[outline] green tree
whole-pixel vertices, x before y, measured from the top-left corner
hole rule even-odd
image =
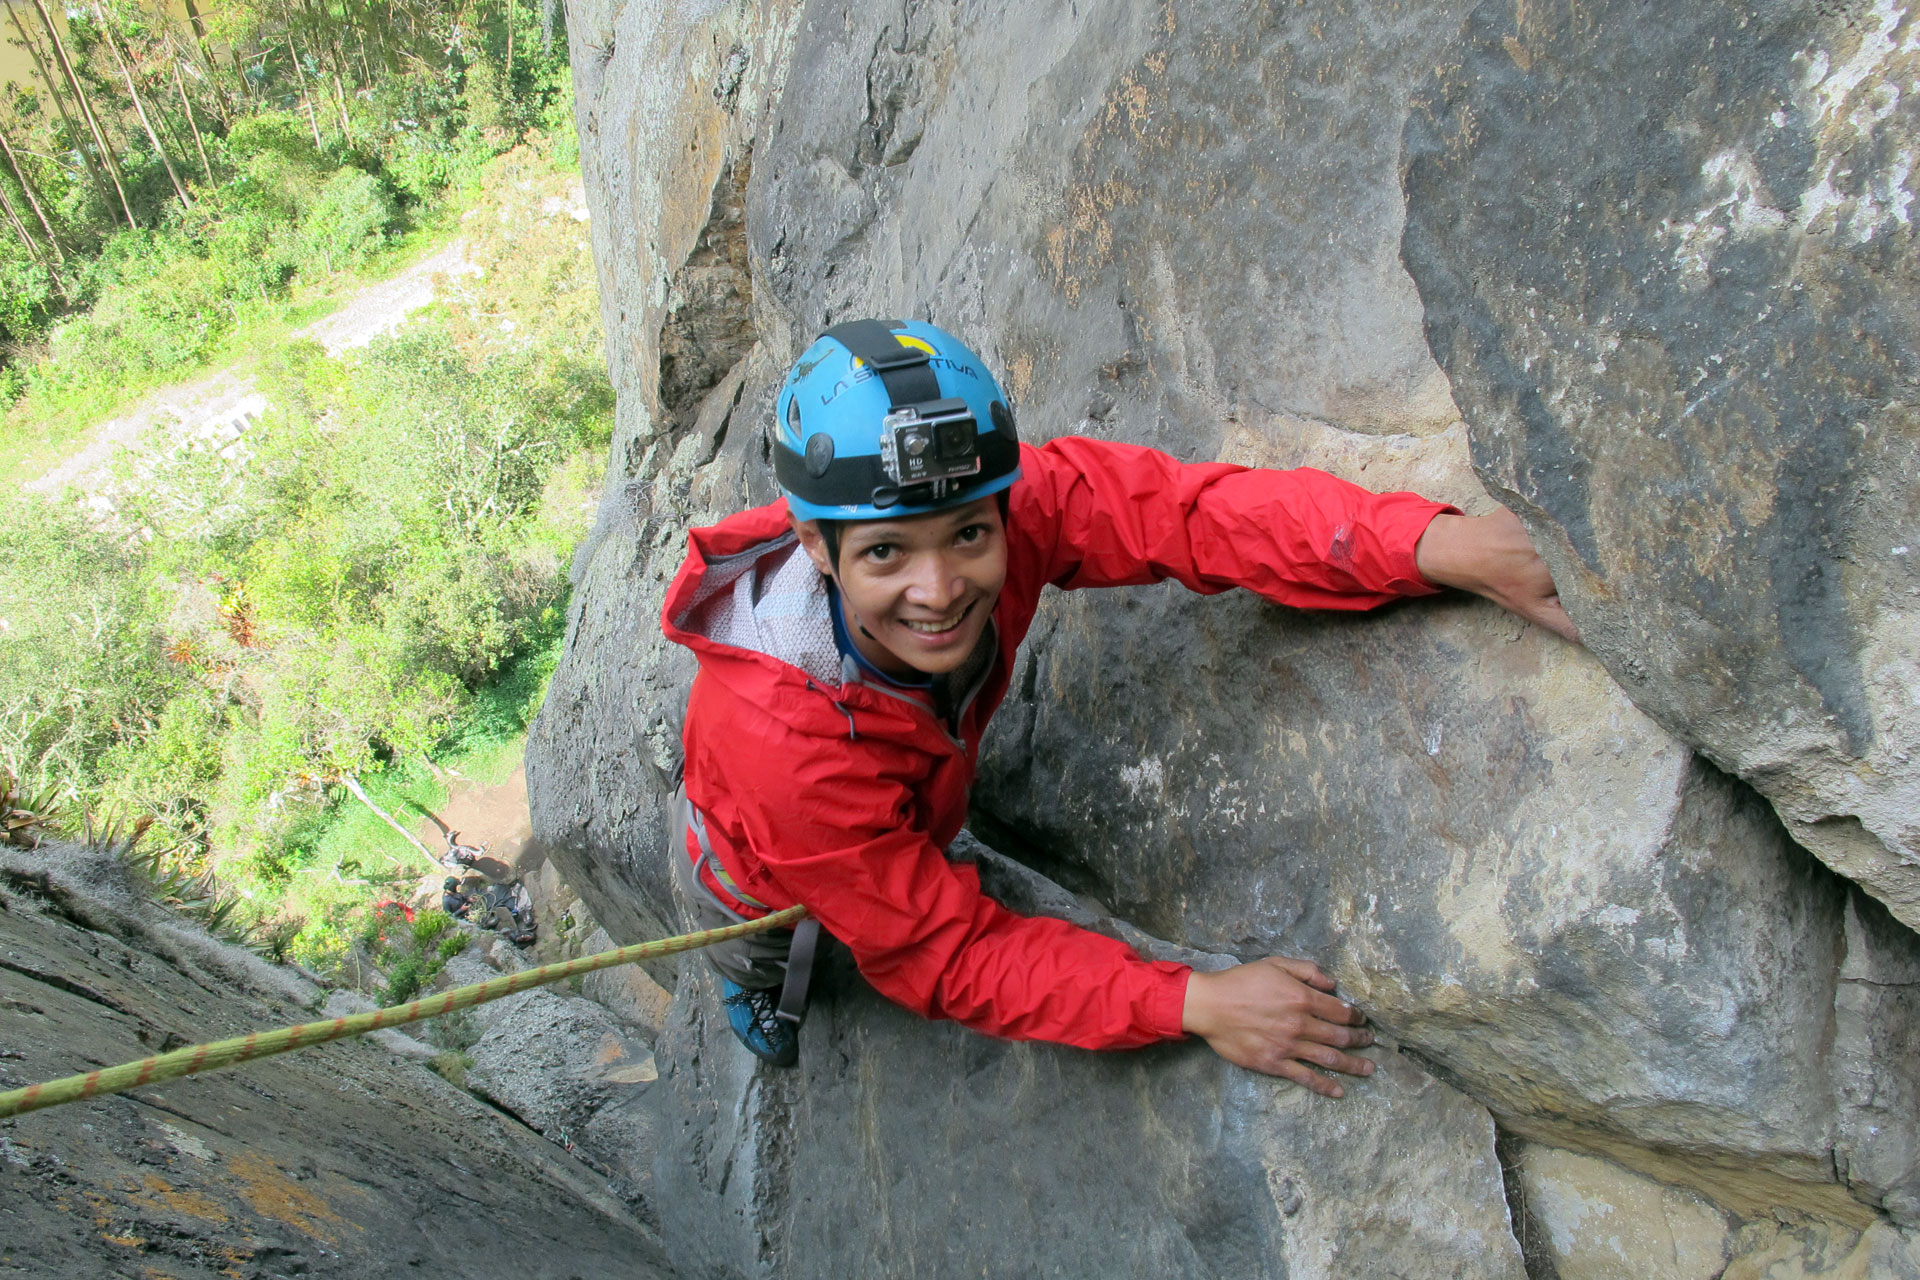
[[[320,257],[327,271],[358,266],[383,242],[387,231],[396,219],[396,207],[379,179],[357,168],[341,169],[323,184],[301,224],[299,237],[304,257]]]

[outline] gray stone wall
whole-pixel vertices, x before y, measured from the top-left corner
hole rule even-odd
[[[606,504],[577,565],[568,651],[528,752],[536,832],[622,942],[671,926],[659,806],[691,664],[657,632],[685,529],[774,496],[764,445],[775,380],[826,323],[866,313],[933,318],[1001,372],[1029,439],[1071,432],[1151,444],[1192,460],[1319,467],[1375,488],[1415,488],[1471,511],[1511,502],[1548,555],[1590,652],[1464,598],[1326,617],[1170,587],[1060,595],[1045,604],[1001,713],[976,792],[975,829],[1038,875],[1006,891],[1037,909],[1088,912],[1145,944],[1242,960],[1273,951],[1312,955],[1394,1040],[1365,1088],[1330,1104],[1221,1066],[1202,1046],[1111,1057],[1002,1044],[912,1019],[832,969],[805,1034],[799,1071],[754,1071],[717,1022],[712,990],[695,965],[659,1054],[676,1105],[658,1178],[664,1227],[689,1274],[1755,1275],[1920,1264],[1920,946],[1900,915],[1914,660],[1905,565],[1913,468],[1900,469],[1903,19],[1866,6],[1774,5],[1746,26],[1707,7],[1672,34],[1642,6],[1252,3],[575,4],[578,110],[620,409]],[[1771,117],[1739,105],[1765,83],[1840,99],[1810,163],[1852,202],[1768,258],[1734,178],[1691,175]],[[1746,373],[1691,413],[1661,386],[1682,359]],[[1606,1216],[1671,1213],[1686,1247],[1649,1228],[1609,1272]],[[1782,407],[1767,432],[1713,414],[1716,404]],[[1800,318],[1762,345],[1747,332],[1769,305]]]
[[[644,1280],[670,1275],[657,1235],[582,1164],[526,1126],[453,1087],[416,1058],[431,1049],[391,1031],[0,1121],[0,1270],[18,1276],[247,1278],[436,1276],[457,1280],[561,1280],[618,1275]],[[187,1046],[320,1017],[318,989],[150,903],[115,855],[61,845],[28,852],[0,844],[0,1089],[12,1089]]]

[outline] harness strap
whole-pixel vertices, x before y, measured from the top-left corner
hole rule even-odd
[[[811,977],[820,930],[819,922],[808,917],[794,928],[786,973],[776,1011],[776,1017],[798,1026],[805,1018]]]
[[[695,863],[695,877],[699,877],[704,867],[720,887],[738,903],[764,911],[773,910],[768,905],[754,898],[739,887],[713,852],[703,815],[685,799],[683,792],[681,801],[685,808],[688,828],[696,838],[701,854]]]

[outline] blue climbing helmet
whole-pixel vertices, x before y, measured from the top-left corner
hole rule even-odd
[[[773,462],[791,511],[802,519],[857,520],[916,515],[961,505],[1008,489],[1021,474],[1015,423],[1006,398],[984,362],[962,342],[931,324],[915,321],[855,320],[830,327],[800,357],[782,385],[776,404]]]

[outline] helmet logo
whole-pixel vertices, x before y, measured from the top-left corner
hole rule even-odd
[[[773,438],[769,452],[780,487],[796,513],[830,519],[870,519],[898,509],[913,512],[955,506],[1005,489],[1021,475],[1012,404],[981,360],[963,341],[929,323],[894,319],[845,320],[820,334],[797,360],[767,421]]]
[[[804,455],[807,472],[816,479],[824,477],[832,465],[835,455],[834,443],[830,435],[824,432],[816,432],[807,440]],[[797,424],[797,410],[792,416]]]
[[[940,354],[932,345],[923,339],[909,334],[894,332],[892,335],[901,346],[921,351],[930,358],[937,358]],[[855,371],[867,368],[866,362],[858,356],[853,356],[851,366]]]

